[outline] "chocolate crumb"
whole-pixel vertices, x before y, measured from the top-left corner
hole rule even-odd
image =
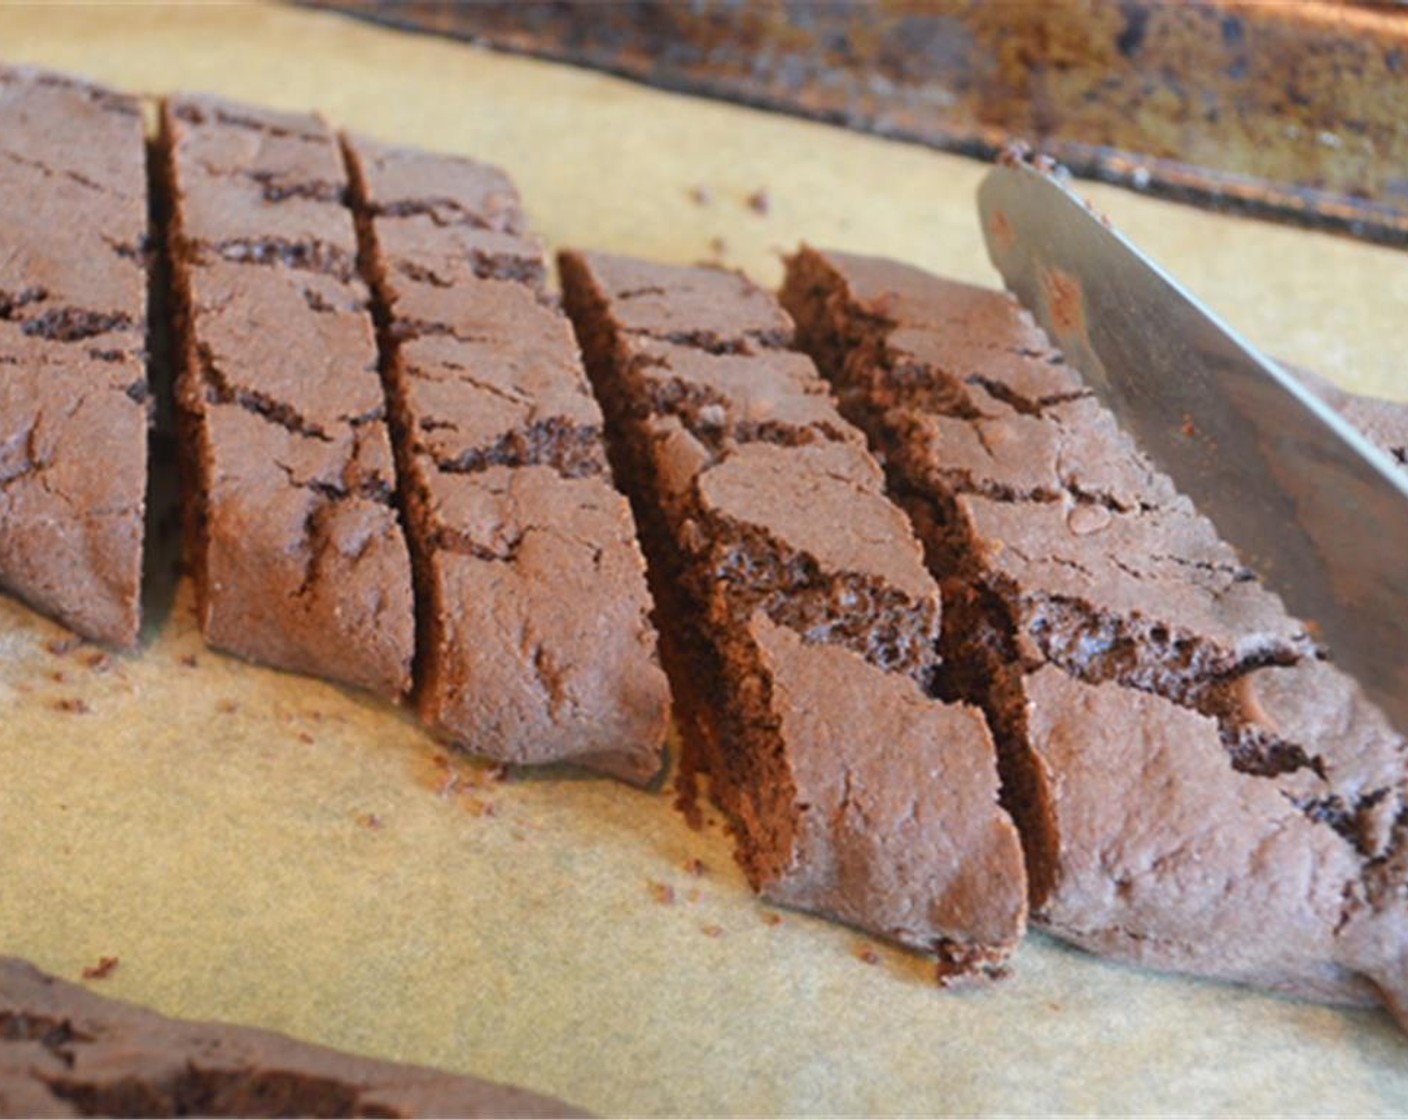
[[[84,658],[84,664],[93,672],[105,672],[111,667],[112,661],[111,657],[104,652],[94,650]]]
[[[91,706],[85,701],[79,698],[62,698],[53,703],[56,710],[72,714],[90,714],[92,710]]]
[[[119,958],[114,956],[102,956],[96,966],[85,967],[82,971],[82,978],[86,980],[102,980],[108,978],[119,965]]]
[[[691,777],[688,781],[682,779],[677,783],[674,807],[683,817],[688,827],[695,832],[702,831],[704,824],[703,814],[699,801],[698,789]]]
[[[696,857],[688,860],[684,863],[684,870],[689,874],[695,877],[701,877],[705,875],[708,869],[706,864],[700,859]]]
[[[66,673],[62,670],[55,670],[50,673],[50,679],[56,683],[64,683],[67,678]]]
[[[676,900],[674,888],[668,884],[652,880],[647,883],[648,889],[654,901],[662,905],[673,905]]]
[[[766,925],[775,927],[783,924],[783,917],[775,912],[769,911],[762,914],[762,920]]]
[[[766,188],[759,188],[747,197],[746,201],[749,208],[759,215],[766,215],[770,212],[771,204],[770,195]]]
[[[934,981],[937,988],[948,990],[963,990],[981,986],[989,982],[1001,981],[1010,975],[1010,967],[993,964],[985,964],[977,970],[941,959],[936,964],[934,971]]]
[[[198,657],[194,654],[188,654],[180,657],[180,664],[188,668],[196,668],[198,665]]]
[[[701,185],[695,185],[689,188],[688,195],[691,201],[699,206],[707,206],[711,204],[713,200],[713,193],[708,187]]]
[[[363,812],[356,815],[355,820],[358,825],[371,831],[379,831],[384,827],[384,823],[377,813],[371,812]]]

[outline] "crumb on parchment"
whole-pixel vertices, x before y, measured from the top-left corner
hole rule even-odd
[[[81,975],[84,980],[102,980],[108,978],[116,969],[121,961],[115,956],[101,956],[96,965],[83,968]]]
[[[654,901],[662,905],[674,905],[676,898],[674,888],[668,884],[650,879],[647,884],[647,888]]]

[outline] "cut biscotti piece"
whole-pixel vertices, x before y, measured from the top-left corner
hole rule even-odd
[[[992,743],[980,713],[968,705],[939,703],[924,691],[937,666],[939,598],[905,518],[883,495],[883,479],[859,432],[841,418],[807,358],[784,350],[792,325],[771,297],[739,276],[716,270],[668,267],[599,254],[567,253],[561,259],[565,296],[606,414],[619,470],[642,520],[654,577],[671,612],[663,627],[681,649],[671,660],[677,691],[706,726],[687,739],[686,771],[704,771],[739,840],[739,859],[756,888],[775,901],[825,914],[939,955],[941,976],[998,968],[1023,932],[1026,888],[1017,833],[999,805]]]
[[[171,209],[169,247],[178,329],[177,405],[191,502],[190,533],[202,630],[211,644],[266,664],[336,680],[394,697],[409,689],[414,633],[410,559],[393,500],[395,477],[367,289],[356,273],[357,245],[353,220],[344,200],[347,184],[336,137],[319,118],[273,113],[205,98],[182,96],[162,105],[162,144]]]
[[[228,1024],[173,1020],[59,980],[18,959],[0,957],[0,1116],[243,1116],[514,1117],[583,1115],[562,1102],[512,1087],[430,1069],[373,1060],[298,1041],[276,1033]]]
[[[801,338],[887,463],[891,486],[911,511],[946,596],[942,691],[985,706],[1002,742],[1005,792],[1025,830],[1033,866],[1033,919],[1079,946],[1139,961],[1331,1000],[1386,1000],[1402,1020],[1407,1010],[1408,747],[1211,528],[1143,456],[1021,309],[1006,295],[942,280],[893,262],[804,250],[790,261],[783,301],[797,318]]]
[[[503,173],[482,164],[348,138],[345,151],[355,174],[368,271],[382,305],[385,369],[419,597],[418,705],[424,720],[478,754],[513,763],[574,762],[644,785],[659,773],[669,713],[668,685],[658,662],[644,567],[628,502],[613,486],[604,446],[600,411],[589,391],[570,325],[541,292],[545,263],[540,247],[526,236],[518,195]]]
[[[24,68],[0,68],[0,178],[0,411],[0,586],[86,637],[120,647],[136,643],[140,620],[140,577],[147,461],[146,307],[148,276],[148,216],[144,129],[137,100],[58,75]]]

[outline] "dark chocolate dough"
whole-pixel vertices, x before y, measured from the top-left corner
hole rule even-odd
[[[500,1084],[425,1068],[368,1059],[295,1040],[279,1034],[235,1025],[174,1020],[46,975],[25,961],[0,956],[0,1115],[37,1117],[280,1116],[335,1117],[537,1117],[586,1115],[561,1102]]]
[[[147,461],[146,311],[148,275],[148,216],[144,133],[137,100],[59,75],[25,68],[0,68],[0,312],[0,586],[86,637],[119,647],[135,644],[140,622],[140,585]]]
[[[1408,746],[1171,484],[1149,463],[1010,296],[936,278],[898,263],[804,249],[789,262],[783,302],[798,319],[800,336],[888,466],[890,488],[909,508],[944,591],[945,629],[939,690],[985,707],[1002,748],[1004,796],[1024,829],[1035,921],[1062,938],[1101,953],[1327,1000],[1386,1003],[1402,1023],[1408,1017]]]
[[[511,763],[575,762],[638,784],[651,782],[661,768],[669,710],[668,684],[659,666],[645,575],[629,504],[613,485],[603,442],[600,410],[591,395],[569,324],[541,290],[546,265],[540,246],[526,235],[518,194],[501,171],[469,160],[396,148],[349,136],[344,147],[353,173],[369,274],[381,305],[386,380],[419,598],[417,705],[425,721],[475,753]]]
[[[998,972],[1025,926],[1025,884],[1016,829],[997,803],[997,772],[990,735],[976,708],[933,700],[924,690],[936,668],[940,601],[910,527],[883,492],[883,477],[858,431],[841,418],[809,360],[780,348],[791,339],[791,324],[774,299],[738,275],[717,270],[671,267],[598,254],[566,253],[561,259],[565,296],[610,427],[620,477],[632,493],[647,544],[677,698],[686,716],[685,774],[708,773],[711,794],[729,818],[738,839],[738,858],[756,888],[775,901],[831,916],[939,956],[941,978]]]
[[[177,399],[201,627],[209,643],[256,661],[347,683],[395,698],[409,689],[415,631],[410,560],[393,501],[395,477],[368,292],[356,274],[357,242],[339,147],[333,132],[317,117],[274,113],[204,97],[181,96],[164,102],[162,113],[164,172],[172,213],[168,239],[178,323]]]

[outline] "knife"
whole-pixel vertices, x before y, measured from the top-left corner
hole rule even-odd
[[[1408,733],[1408,477],[1356,429],[1243,339],[1057,180],[1055,165],[1034,166],[1019,158],[1003,158],[978,188],[979,213],[990,257],[1008,288],[1033,315],[1146,452],[1327,649],[1334,662],[1353,675],[1401,733]]]

